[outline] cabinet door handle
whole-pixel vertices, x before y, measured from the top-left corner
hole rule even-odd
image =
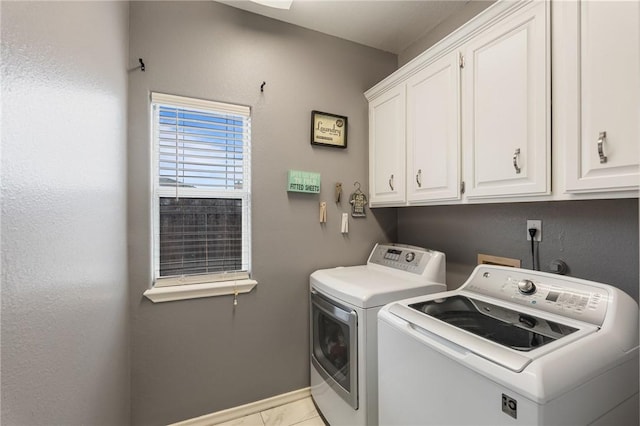
[[[603,146],[606,141],[606,131],[604,131],[599,133],[599,138],[597,143],[597,147],[600,161],[601,165],[607,162],[607,157],[604,153],[604,151]]]
[[[390,176],[389,182],[389,186],[392,191],[394,190],[393,182],[394,176],[392,173]]]
[[[422,184],[421,179],[421,169],[419,169],[416,175],[416,182],[419,188],[421,188]]]
[[[520,148],[517,148],[514,153],[513,158],[513,165],[517,175],[521,173],[521,169],[518,164],[519,157],[520,153]]]

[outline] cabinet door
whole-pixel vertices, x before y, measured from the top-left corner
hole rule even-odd
[[[465,173],[464,177],[468,198],[540,195],[550,193],[550,114],[549,52],[548,2],[533,2],[486,30],[464,46],[464,59],[462,99],[463,107],[463,134]]]
[[[378,206],[405,205],[405,106],[406,98],[404,85],[400,85],[391,89],[369,103],[369,161],[370,201],[371,206]]]
[[[457,52],[453,52],[428,66],[407,81],[407,199],[410,204],[443,200],[455,200],[460,198],[459,117],[459,68]]]
[[[640,1],[583,1],[562,3],[567,13],[563,28],[566,40],[563,60],[569,57],[563,78],[569,91],[565,104],[559,105],[567,115],[567,124],[565,183],[567,192],[588,192],[638,189],[640,144],[640,128],[638,124],[640,107]]]

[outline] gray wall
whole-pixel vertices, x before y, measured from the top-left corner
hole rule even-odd
[[[393,209],[369,211],[366,219],[351,219],[349,236],[340,235],[340,213],[350,211],[346,200],[358,180],[367,191],[367,103],[362,93],[396,69],[396,56],[241,11],[215,2],[131,2],[130,62],[143,57],[148,71],[129,74],[129,242],[133,340],[132,363],[132,418],[134,424],[164,424],[198,416],[309,386],[308,329],[308,277],[316,268],[363,263],[374,242],[395,238],[396,213]],[[260,284],[251,294],[241,295],[235,311],[230,296],[153,304],[141,295],[150,285],[150,156],[148,99],[150,90],[252,106],[253,223],[253,276]],[[310,146],[310,113],[313,109],[349,116],[348,146],[346,150]],[[286,174],[289,169],[312,171],[322,174],[321,196],[286,192]],[[346,190],[341,205],[333,203],[333,185],[340,180]],[[318,222],[319,201],[328,201],[328,224],[321,226]],[[259,88],[266,81],[263,94]]]
[[[610,284],[622,289],[637,301],[639,288],[638,209],[638,199],[565,201],[529,203],[441,206],[400,209],[398,213],[398,240],[405,243],[420,245],[444,251],[447,257],[448,285],[452,288],[458,287],[471,272],[476,263],[478,253],[521,259],[523,268],[531,268],[530,242],[526,240],[526,219],[542,219],[543,240],[538,244],[541,270],[549,271],[549,262],[555,259],[563,259],[569,266],[569,275],[581,278]]]
[[[2,408],[1,423],[7,425],[125,425],[129,423],[128,300],[126,230],[126,125],[128,18],[128,4],[123,2],[102,3],[86,2],[1,2],[2,71],[2,227],[2,332]]]

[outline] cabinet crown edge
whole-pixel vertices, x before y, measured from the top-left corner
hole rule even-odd
[[[524,0],[520,1],[510,0],[499,0],[493,4],[416,57],[401,67],[371,88],[364,92],[365,98],[370,101],[385,93],[388,89],[406,80],[430,64],[466,43],[470,39],[486,28],[533,3],[538,3],[540,0]],[[549,0],[544,0],[549,8]]]

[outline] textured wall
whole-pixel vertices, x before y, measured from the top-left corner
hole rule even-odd
[[[90,2],[1,2],[2,49],[2,303],[2,425],[125,425],[129,423],[128,306],[126,226],[126,129],[128,5],[123,2],[100,3]]]
[[[531,268],[530,242],[526,240],[526,219],[542,219],[543,240],[539,244],[539,251],[541,270],[549,271],[549,263],[555,259],[563,259],[569,265],[569,275],[581,278],[610,284],[622,289],[637,301],[639,288],[638,199],[565,201],[530,203],[441,206],[400,209],[398,213],[398,240],[405,243],[420,245],[444,251],[447,256],[448,285],[455,288],[463,283],[477,262],[478,253],[521,259],[523,268]]]
[[[369,211],[366,219],[351,220],[349,236],[340,235],[340,212],[350,210],[346,200],[356,180],[368,188],[367,105],[363,92],[396,69],[396,56],[241,11],[215,2],[131,2],[131,63],[143,57],[148,71],[130,73],[129,98],[129,196],[130,266],[133,338],[132,365],[132,408],[134,424],[165,424],[221,410],[309,386],[308,323],[308,276],[320,267],[363,263],[375,242],[395,238],[396,213],[393,209]],[[154,304],[141,295],[150,285],[150,159],[148,92],[155,91],[248,105],[252,107],[253,181],[253,277],[260,283],[252,293],[240,296],[235,311],[230,296]],[[344,150],[310,146],[310,113],[314,109],[349,116],[348,149]],[[322,174],[321,195],[286,193],[286,176],[289,169],[312,171]],[[321,226],[317,219],[320,200],[328,201],[328,224]],[[342,181],[345,191],[341,205],[332,202],[334,183]],[[261,94],[260,84],[267,82]]]

